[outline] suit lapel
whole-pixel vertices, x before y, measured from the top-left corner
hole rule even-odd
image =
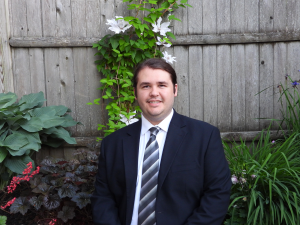
[[[126,224],[130,224],[131,218],[134,202],[137,175],[138,163],[139,141],[140,137],[141,125],[141,120],[139,120],[139,121],[131,125],[129,130],[127,133],[127,137],[126,135],[123,139],[123,147],[124,163],[125,169],[127,200]]]
[[[169,126],[167,135],[164,147],[162,158],[161,160],[159,173],[158,180],[158,193],[160,189],[173,162],[178,151],[181,147],[183,141],[187,132],[184,128],[185,126],[184,122],[182,121],[182,117],[174,111],[174,114]]]

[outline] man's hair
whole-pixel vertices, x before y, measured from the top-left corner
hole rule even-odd
[[[170,75],[171,80],[173,84],[174,94],[175,92],[175,84],[177,84],[177,76],[175,71],[170,64],[166,63],[163,59],[157,58],[150,58],[152,59],[148,59],[138,65],[135,70],[133,80],[133,85],[135,89],[137,88],[138,78],[138,76],[139,72],[145,68],[158,69],[168,72]]]

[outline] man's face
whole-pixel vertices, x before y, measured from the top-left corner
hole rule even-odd
[[[168,116],[172,109],[174,102],[174,97],[177,96],[177,84],[175,84],[175,92],[173,86],[171,79],[171,75],[167,72],[163,70],[157,69],[153,69],[146,67],[139,72],[137,79],[138,80],[136,89],[134,90],[136,98],[145,118],[154,125],[159,124],[162,120]]]

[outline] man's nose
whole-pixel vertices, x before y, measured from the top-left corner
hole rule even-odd
[[[158,96],[159,94],[158,88],[156,87],[152,87],[150,94],[152,96]]]

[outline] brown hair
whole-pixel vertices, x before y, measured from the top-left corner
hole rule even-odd
[[[166,62],[162,59],[158,58],[150,58],[152,59],[148,59],[138,65],[135,70],[133,78],[133,85],[135,89],[136,89],[138,81],[138,75],[141,70],[145,68],[158,69],[163,70],[169,73],[173,84],[174,94],[175,92],[175,84],[177,84],[177,76],[175,71],[171,65]]]

